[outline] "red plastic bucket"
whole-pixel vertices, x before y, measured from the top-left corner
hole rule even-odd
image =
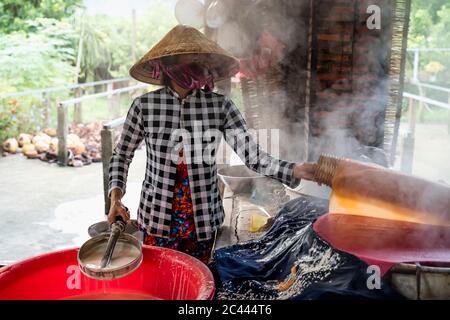
[[[215,289],[213,276],[208,267],[195,258],[180,252],[159,247],[143,246],[143,262],[136,271],[122,278],[110,281],[94,280],[82,274],[77,264],[77,256],[78,248],[59,251],[34,257],[0,269],[0,299],[47,299],[51,300],[60,299],[128,299],[201,300],[212,299]]]

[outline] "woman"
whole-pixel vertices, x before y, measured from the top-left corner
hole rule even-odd
[[[121,136],[110,162],[109,175],[109,192],[111,203],[108,219],[111,224],[118,215],[129,221],[130,217],[121,200],[126,191],[127,171],[136,149],[143,140],[147,149],[147,166],[138,213],[138,223],[144,234],[144,243],[171,248],[187,253],[207,263],[210,257],[216,231],[224,220],[222,201],[218,191],[215,152],[222,136],[249,168],[267,176],[277,179],[292,187],[298,186],[300,179],[312,179],[315,165],[307,163],[298,164],[276,159],[261,150],[248,132],[243,117],[232,101],[225,96],[211,92],[215,81],[230,77],[239,71],[239,64],[237,60],[194,28],[186,26],[176,26],[138,62],[130,70],[131,76],[141,81],[165,86],[163,88],[143,95],[134,100],[127,115]]]

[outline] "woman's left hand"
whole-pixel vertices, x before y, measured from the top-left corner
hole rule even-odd
[[[303,163],[299,163],[295,165],[293,174],[295,178],[300,179],[302,179],[314,181],[314,175],[317,167],[316,163],[312,163],[307,162]]]

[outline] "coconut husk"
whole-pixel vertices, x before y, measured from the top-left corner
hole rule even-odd
[[[56,137],[57,133],[56,129],[54,128],[46,128],[44,131],[44,133],[53,138],[54,137]]]
[[[29,134],[25,133],[21,133],[18,137],[17,139],[20,147],[22,147],[27,144],[30,144],[32,142],[33,136]]]
[[[50,145],[46,143],[42,140],[41,141],[37,141],[35,145],[36,150],[38,153],[42,153],[46,152],[50,149]]]
[[[49,151],[55,153],[55,155],[58,151],[58,139],[56,138],[52,138],[52,139],[49,145]]]
[[[36,149],[35,145],[31,144],[27,144],[22,148],[22,152],[26,157],[32,159],[40,157]]]
[[[32,138],[32,144],[37,145],[35,144],[39,141],[41,141],[47,144],[50,144],[51,140],[51,137],[44,133],[45,132],[40,132]]]
[[[4,150],[9,153],[16,153],[19,147],[18,141],[14,138],[10,138],[6,140],[5,140],[2,146],[3,150]]]
[[[72,151],[75,155],[79,155],[83,154],[86,150],[85,145],[80,141],[74,145],[71,149]]]

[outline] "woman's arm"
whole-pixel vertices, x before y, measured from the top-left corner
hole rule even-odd
[[[108,215],[108,222],[111,224],[115,222],[115,218],[120,215],[124,220],[124,221],[128,221],[130,219],[130,215],[129,212],[126,207],[122,204],[121,200],[122,196],[122,192],[120,188],[115,188],[111,190],[110,195],[111,200],[110,209]]]
[[[108,194],[112,201],[114,200],[119,201],[126,192],[126,185],[129,166],[134,156],[135,151],[142,141],[144,135],[144,131],[141,118],[141,113],[139,99],[138,97],[133,102],[128,112],[119,141],[113,152],[113,155],[110,160],[109,171],[109,190]],[[117,191],[114,189],[120,189]]]
[[[294,188],[299,185],[301,179],[313,180],[315,165],[308,163],[295,163],[274,158],[260,147],[254,140],[251,134],[248,132],[245,120],[242,115],[233,102],[229,99],[225,97],[224,106],[225,119],[224,122],[224,135],[227,142],[234,150],[247,167],[257,172],[278,180],[292,188]]]

